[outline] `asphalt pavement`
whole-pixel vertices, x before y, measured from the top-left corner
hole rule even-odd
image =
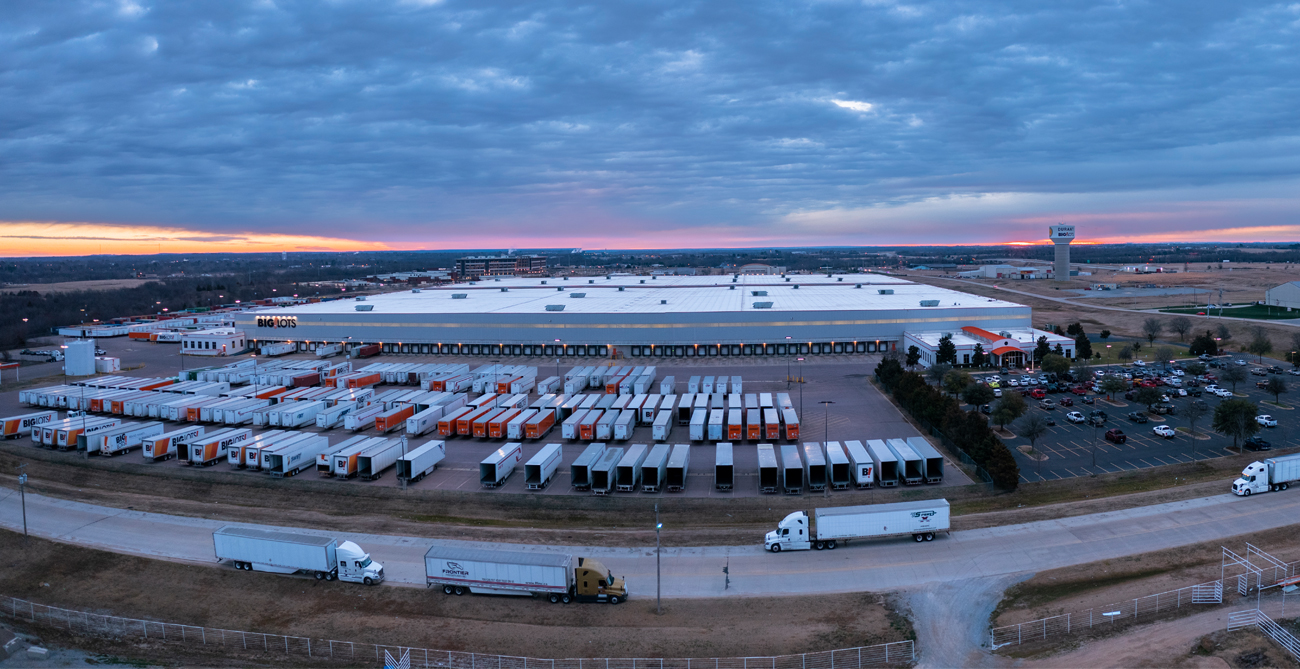
[[[908,538],[853,541],[831,551],[766,553],[757,532],[752,545],[685,548],[666,547],[662,555],[664,596],[671,598],[732,597],[899,590],[908,587],[1063,567],[1259,532],[1293,524],[1300,515],[1300,489],[1245,497],[1222,495],[1090,515],[957,532],[920,544]],[[35,536],[127,554],[198,564],[215,564],[211,532],[227,523],[209,519],[169,516],[93,505],[30,494],[26,496],[26,523]],[[383,565],[390,583],[415,587],[424,584],[423,555],[431,545],[510,549],[542,553],[563,553],[600,559],[617,575],[626,575],[633,597],[650,598],[655,591],[656,558],[653,546],[618,548],[494,544],[338,532],[337,539],[355,541]],[[0,492],[0,527],[22,531],[22,514],[18,490],[6,489]]]

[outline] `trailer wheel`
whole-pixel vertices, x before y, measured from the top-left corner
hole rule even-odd
[[[813,542],[813,548],[816,550],[820,550],[824,549],[824,543],[820,541],[817,541]]]
[[[621,598],[615,595],[608,598],[608,600],[611,605],[616,605],[621,602]]]
[[[326,577],[325,573],[320,571],[316,571],[318,572],[315,572],[315,576],[316,580],[321,581],[319,580],[324,580]]]
[[[461,596],[465,594],[466,590],[463,586],[455,586],[454,591],[457,596]]]
[[[455,591],[451,585],[444,585],[443,588],[444,594],[448,595],[452,595]]]
[[[1280,486],[1281,490],[1286,491],[1289,487],[1289,483],[1282,483]]]
[[[327,573],[326,578],[327,581],[333,581],[337,579],[337,573],[333,571]]]
[[[925,542],[926,541],[931,541],[935,538],[933,533],[926,533],[924,537]]]
[[[913,537],[915,542],[921,542],[924,540],[924,536],[921,534],[914,534]]]
[[[770,547],[770,552],[777,553],[781,552],[781,548],[780,544],[773,544],[771,548]]]
[[[826,548],[829,549],[834,550],[837,546],[837,541],[833,540],[826,542]]]
[[[571,603],[572,599],[570,594],[566,593],[561,595],[560,599],[563,604],[567,604]]]
[[[553,604],[559,603],[560,599],[559,595],[552,593],[548,596],[549,602]]]

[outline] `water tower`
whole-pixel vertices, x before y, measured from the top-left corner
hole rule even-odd
[[[1059,281],[1068,281],[1070,277],[1070,243],[1075,239],[1075,228],[1071,225],[1055,225],[1049,227],[1049,236],[1055,248],[1054,278]]]

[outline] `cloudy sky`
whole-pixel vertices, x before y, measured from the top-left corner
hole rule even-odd
[[[579,3],[562,1],[150,1],[3,2],[0,17],[0,255],[236,248],[623,248],[971,243],[1041,240],[1051,222],[1074,223],[1082,240],[1300,240],[1300,5],[1259,2],[813,1]]]

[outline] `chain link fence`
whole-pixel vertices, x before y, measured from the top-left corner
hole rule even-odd
[[[216,652],[274,654],[299,659],[336,660],[355,664],[373,662],[378,666],[385,666],[389,658],[406,658],[398,664],[404,667],[435,667],[453,669],[853,669],[910,664],[915,661],[914,642],[908,641],[818,652],[768,657],[692,658],[544,659],[416,648],[320,639],[186,625],[111,616],[48,606],[12,597],[3,597],[0,601],[0,614],[16,620],[78,634],[116,639],[131,639],[168,642],[204,648]]]
[[[1078,633],[1102,626],[1112,626],[1133,620],[1152,617],[1187,606],[1217,605],[1222,603],[1223,586],[1221,581],[1216,580],[1179,589],[1115,603],[1106,607],[1094,608],[1049,617],[1027,622],[993,628],[990,632],[990,648],[994,650],[1006,646],[1046,640],[1058,636]]]

